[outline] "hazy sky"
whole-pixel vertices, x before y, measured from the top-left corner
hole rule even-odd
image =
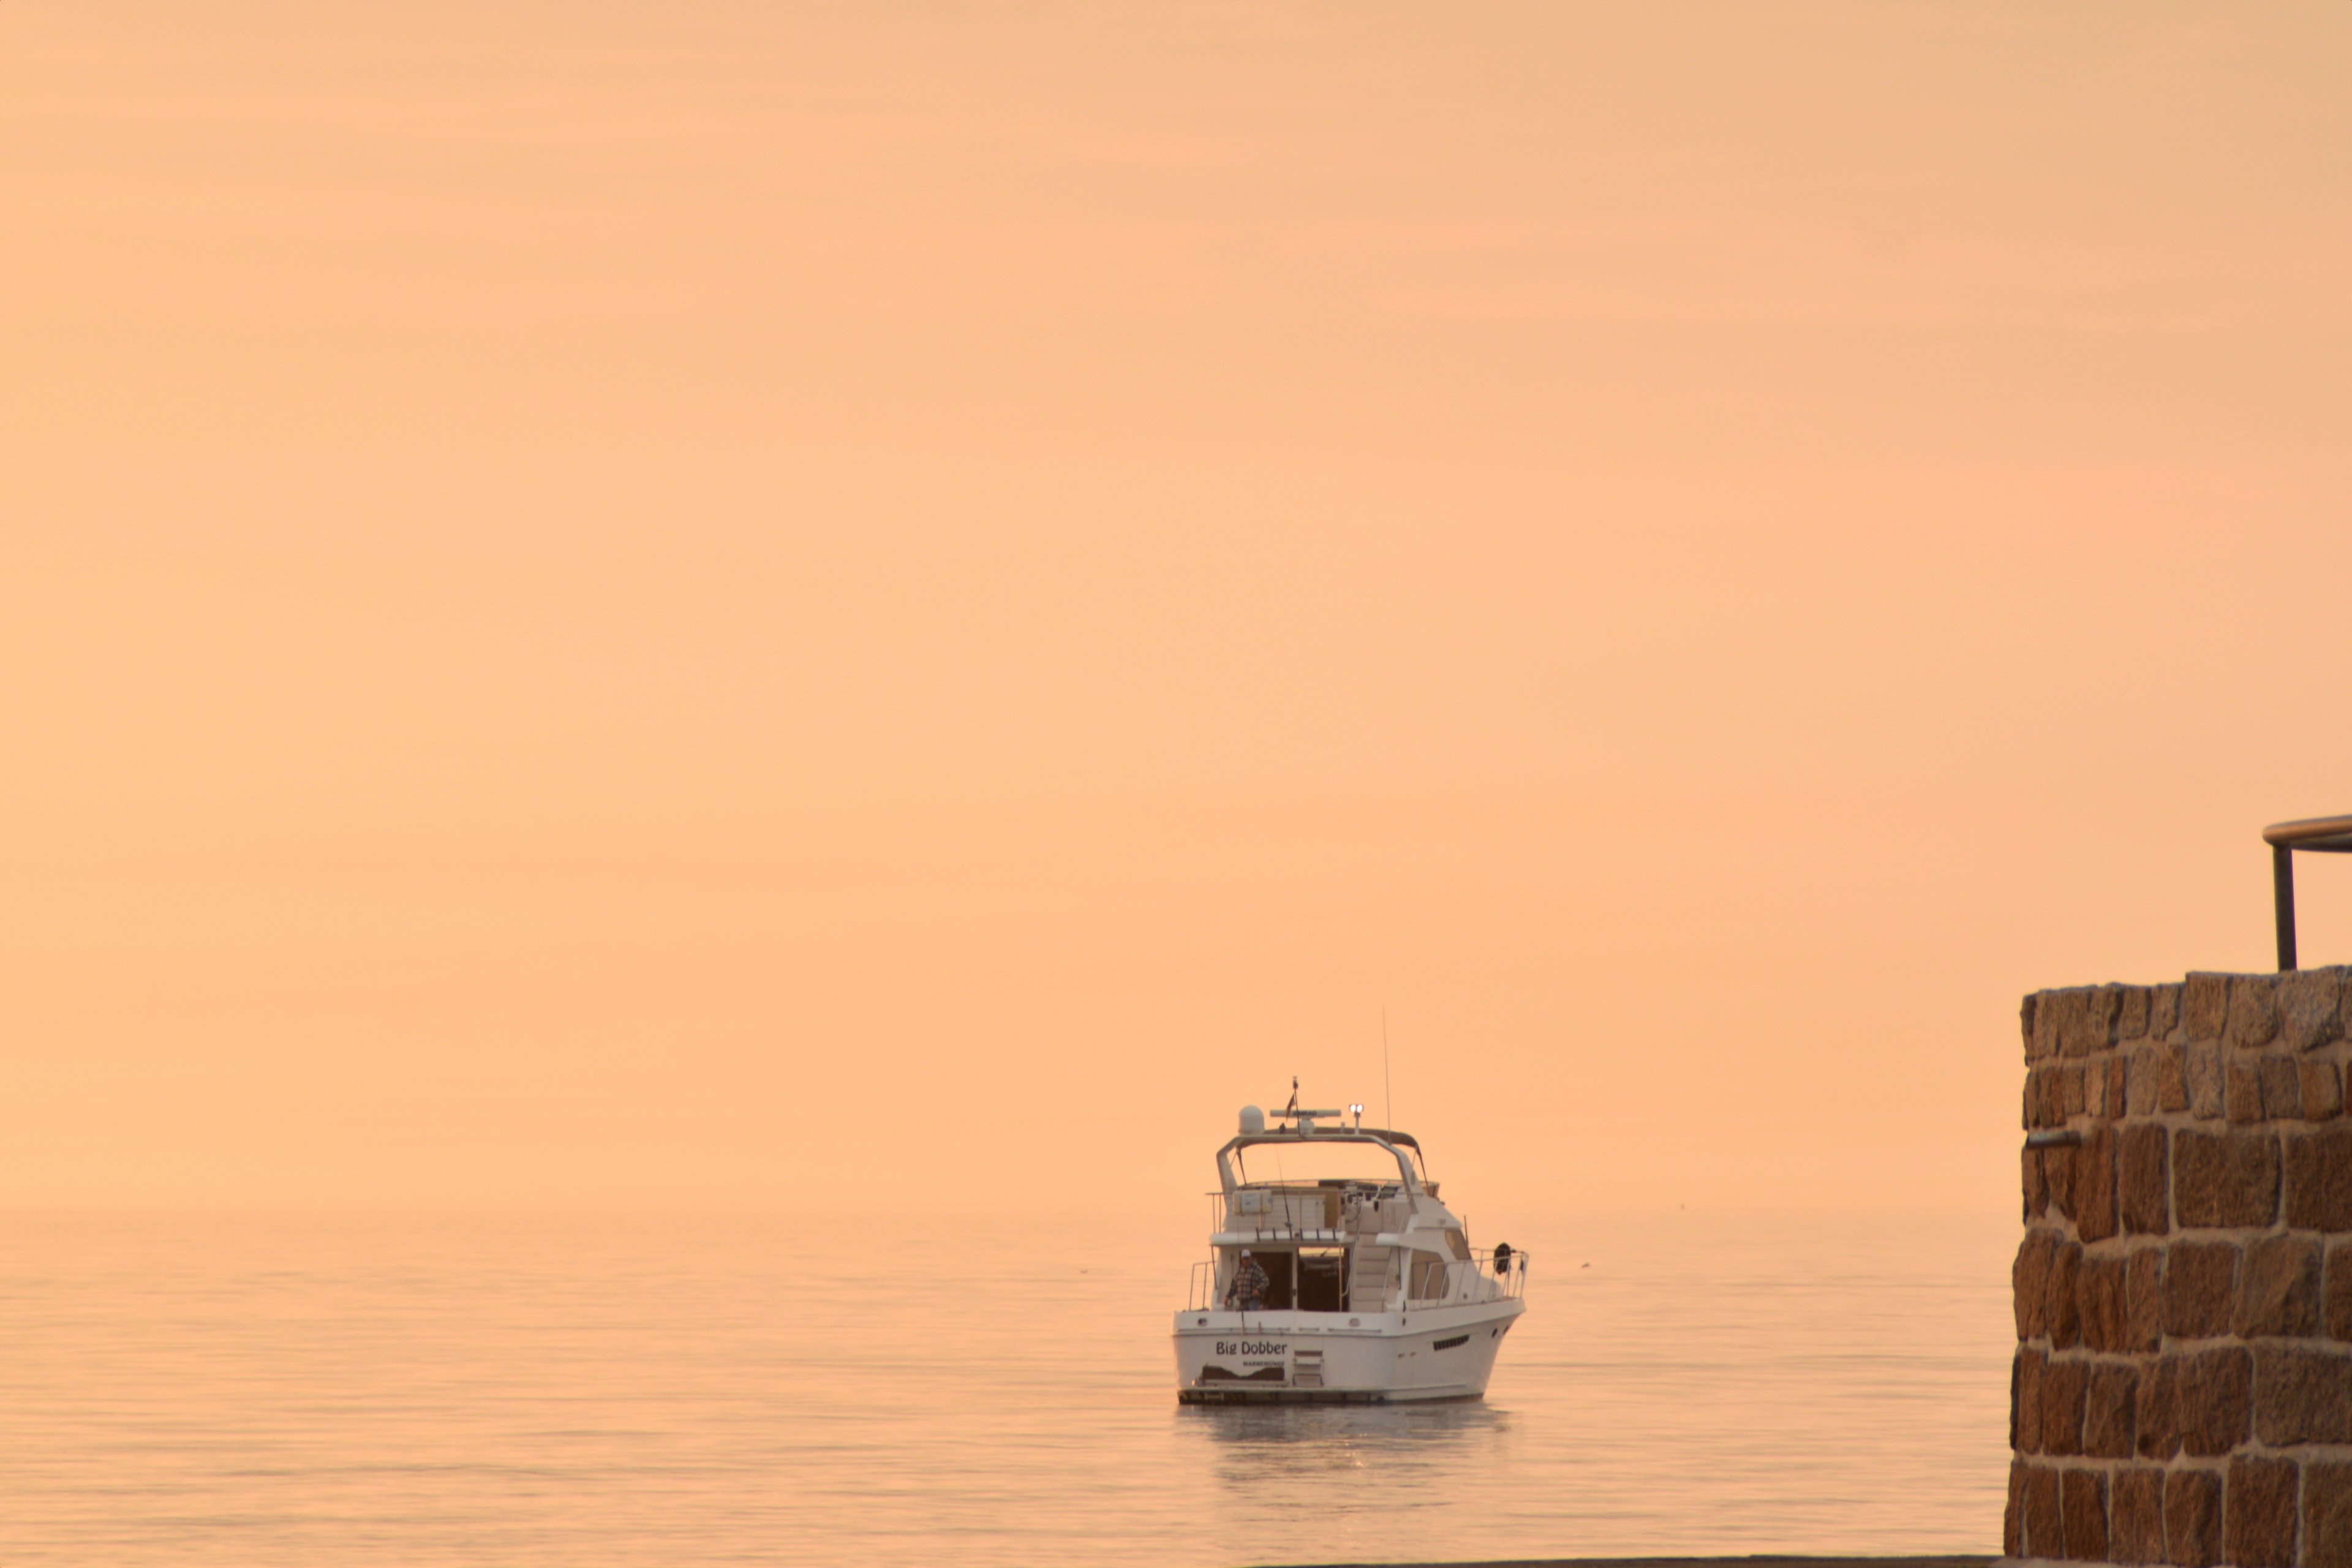
[[[2018,995],[2037,986],[2269,963],[2267,821],[2351,809],[2352,9],[2123,5],[1132,5],[8,3],[0,17],[0,1204],[475,1204],[1195,1205],[1239,1102],[1381,1100],[1385,1006],[1396,1109],[1475,1213],[1670,1202],[2014,1204]],[[2305,958],[2352,958],[2352,864],[2305,866]]]

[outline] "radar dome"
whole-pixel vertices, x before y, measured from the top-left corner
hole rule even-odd
[[[1240,1130],[1243,1134],[1251,1135],[1263,1133],[1265,1126],[1265,1111],[1257,1105],[1245,1105],[1239,1112]]]

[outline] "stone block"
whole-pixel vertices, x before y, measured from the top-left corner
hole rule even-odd
[[[2048,1359],[2040,1351],[2021,1346],[2013,1362],[2012,1434],[2011,1446],[2015,1452],[2031,1455],[2042,1452],[2042,1385]]]
[[[2113,1474],[2109,1503],[2109,1547],[2111,1562],[2137,1564],[2161,1563],[2164,1560],[2162,1508],[2163,1471],[2145,1465],[2118,1468]]]
[[[2160,1040],[2168,1039],[2179,1026],[2183,987],[2178,984],[2167,984],[2150,988],[2150,1014],[2148,1032],[2151,1037]]]
[[[2081,1342],[2085,1348],[2100,1352],[2121,1353],[2128,1348],[2125,1290],[2126,1260],[2123,1256],[2085,1254],[2079,1267],[2077,1294]]]
[[[2022,1120],[2025,1130],[2032,1131],[2058,1125],[2051,1095],[2052,1070],[2045,1067],[2036,1067],[2028,1073],[2022,1094],[2023,1106]]]
[[[2117,1001],[2115,986],[2062,988],[2042,993],[2037,1005],[2037,1016],[2045,1010],[2051,1015],[2056,1032],[2056,1048],[2063,1057],[2080,1058],[2105,1048],[2113,1040],[2112,1029]]]
[[[2226,1065],[2226,1115],[2230,1122],[2241,1124],[2258,1123],[2264,1119],[2260,1077],[2253,1062],[2232,1060]]]
[[[2280,1171],[2279,1145],[2275,1137],[2267,1131],[2246,1130],[2210,1132],[2186,1127],[2176,1131],[2172,1150],[2175,1217],[2183,1227],[2269,1227],[2277,1214]]]
[[[2044,1217],[2049,1211],[2050,1196],[2042,1151],[2025,1148],[2021,1152],[2022,1206],[2025,1220],[2029,1222]]]
[[[2059,1470],[2052,1465],[2033,1465],[2027,1467],[2021,1522],[2027,1557],[2062,1559],[2064,1551],[2061,1520]]]
[[[2134,1048],[2126,1057],[2126,1115],[2141,1117],[2156,1114],[2158,1104],[2158,1063],[2162,1047],[2144,1045]]]
[[[2145,1122],[2127,1125],[2120,1131],[2117,1176],[2119,1211],[2124,1229],[2135,1234],[2161,1235],[2169,1230],[2168,1133],[2163,1126]]]
[[[2352,1231],[2352,1125],[2339,1124],[2287,1134],[2285,1145],[2286,1221],[2292,1226],[2329,1231]]]
[[[2043,1322],[2053,1350],[2064,1350],[2077,1343],[2080,1337],[2078,1284],[2083,1255],[2081,1245],[2068,1241],[2060,1243],[2052,1258],[2046,1281]]]
[[[2081,1043],[2085,1032],[2081,1021],[2084,1012],[2084,1000],[2087,987],[2052,988],[2037,994],[2037,1032],[2047,1030],[2053,1055],[2078,1054],[2087,1047]]]
[[[2143,1458],[2168,1460],[2179,1452],[2179,1418],[2178,1392],[2179,1353],[2169,1353],[2147,1362],[2141,1369],[2136,1425],[2136,1449]]]
[[[2341,1114],[2343,1105],[2342,1082],[2338,1067],[2330,1061],[2305,1061],[2300,1064],[2300,1095],[2303,1117],[2314,1121],[2332,1120]]]
[[[2029,1028],[2027,1050],[2029,1060],[2042,1061],[2054,1058],[2058,1053],[2057,1016],[2055,1008],[2050,1005],[2050,992],[2029,994],[2025,999],[2021,1020]]]
[[[2115,1041],[2114,1026],[2119,1004],[2121,986],[2110,985],[2069,988],[2055,994],[2061,1003],[2058,1016],[2060,1054],[2069,1057],[2086,1056],[2104,1049]]]
[[[2237,1048],[2254,1048],[2270,1043],[2279,1033],[2279,1016],[2276,994],[2276,976],[2268,974],[2242,974],[2231,977],[2224,1037],[2225,1044]]]
[[[2048,1053],[2037,1047],[2036,1030],[2037,995],[2029,993],[2021,1000],[2020,1009],[2021,1032],[2025,1060],[2030,1063],[2037,1060]]]
[[[2224,1555],[2235,1568],[2294,1568],[2299,1480],[2298,1465],[2292,1459],[2240,1455],[2228,1467],[2224,1509]]]
[[[2323,1316],[2327,1337],[2340,1341],[2352,1341],[2352,1242],[2333,1242],[2327,1247],[2325,1268],[2325,1292]]]
[[[2221,1039],[2227,1019],[2231,977],[2224,973],[2199,972],[2189,974],[2184,984],[2181,999],[2181,1023],[2186,1040],[2192,1042]]]
[[[2243,1346],[2226,1345],[2164,1358],[2175,1362],[2172,1386],[2174,1415],[2183,1453],[2200,1457],[2223,1456],[2246,1439],[2251,1428],[2252,1355]],[[2050,1430],[2048,1378],[2044,1377],[2044,1436]]]
[[[2022,1459],[2013,1459],[2009,1471],[2008,1490],[2003,1524],[2003,1555],[2013,1560],[2024,1556],[2023,1513],[2027,1468]]]
[[[2289,973],[2277,977],[2276,992],[2281,1039],[2289,1048],[2305,1052],[2341,1037],[2340,1001],[2344,972],[2337,968],[2322,968]]]
[[[2147,1246],[2129,1254],[2126,1275],[2126,1350],[2132,1353],[2152,1352],[2159,1347],[2162,1332],[2164,1247]]]
[[[2082,1449],[2086,1456],[2127,1459],[2136,1452],[2138,1373],[2131,1363],[2116,1360],[2093,1363],[2086,1384]]]
[[[2333,1347],[2286,1342],[2254,1346],[2254,1431],[2263,1443],[2274,1447],[2304,1443],[2352,1444],[2352,1356]]]
[[[2059,1073],[2062,1094],[2062,1108],[2067,1116],[2084,1114],[2087,1109],[2086,1080],[2083,1064],[2076,1062],[2061,1063]]]
[[[2352,1461],[2339,1458],[2314,1458],[2305,1463],[2303,1479],[2304,1502],[2303,1560],[2305,1568],[2352,1568]]]
[[[2043,1228],[2030,1229],[2021,1242],[2012,1268],[2013,1302],[2017,1336],[2021,1342],[2039,1339],[2046,1331],[2046,1298],[2049,1273],[2061,1240],[2055,1232]]]
[[[2121,1118],[2126,1112],[2128,1072],[2126,1058],[2118,1053],[2109,1055],[2104,1065],[2105,1081],[2103,1107],[2099,1114],[2110,1118]]]
[[[2158,1048],[2158,1110],[2165,1114],[2189,1111],[2190,1104],[2187,1070],[2188,1047],[2178,1045],[2166,1045]]]
[[[2150,1011],[2149,987],[2127,985],[2117,988],[2117,1004],[2115,1026],[2116,1038],[2122,1041],[2137,1040],[2147,1037]]]
[[[2042,1151],[2043,1171],[2051,1208],[2063,1216],[2072,1219],[2074,1209],[2074,1175],[2078,1149],[2074,1147],[2053,1147]]]
[[[2224,1096],[2220,1049],[2215,1044],[2188,1046],[2185,1052],[2189,1113],[2201,1120],[2219,1120],[2224,1112]]]
[[[2093,1049],[2097,1050],[2114,1044],[2121,1037],[2117,1032],[2125,994],[2132,988],[2123,984],[2111,983],[2091,988],[2091,994],[2087,1004],[2087,1013],[2092,1033]]]
[[[2320,1331],[2321,1248],[2316,1241],[2291,1235],[2260,1237],[2247,1244],[2240,1268],[2231,1331],[2240,1337],[2288,1336],[2309,1337]]]
[[[2042,1369],[2039,1397],[2042,1420],[2042,1440],[2039,1452],[2054,1456],[2072,1456],[2081,1453],[2081,1431],[2087,1384],[2087,1362],[2077,1357],[2047,1360]]]
[[[2299,1064],[2294,1059],[2275,1053],[2261,1056],[2256,1061],[2264,1114],[2271,1119],[2297,1119],[2304,1115],[2301,1101]]]
[[[2080,1238],[2086,1243],[2108,1239],[2119,1233],[2116,1181],[2117,1134],[2111,1123],[2095,1128],[2075,1152],[2074,1217]]]
[[[2095,1470],[2070,1468],[2062,1472],[2062,1522],[2066,1558],[2076,1561],[2103,1562],[2108,1559],[2107,1489],[2105,1474]]]
[[[2212,1469],[2176,1468],[2166,1474],[2164,1496],[2166,1561],[2181,1568],[2214,1568],[2221,1563],[2222,1541],[2222,1476]],[[2029,1550],[2039,1537],[2029,1532]]]
[[[2163,1329],[2168,1335],[2186,1340],[2208,1337],[2226,1332],[2233,1307],[2239,1248],[2230,1242],[2174,1241],[2168,1249],[2163,1279]]]

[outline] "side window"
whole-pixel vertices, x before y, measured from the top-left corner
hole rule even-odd
[[[1411,1294],[1415,1300],[1427,1300],[1442,1299],[1446,1293],[1448,1270],[1445,1261],[1435,1254],[1415,1250],[1413,1257]]]
[[[1472,1254],[1464,1231],[1459,1228],[1446,1228],[1443,1234],[1454,1258],[1460,1260],[1468,1260]]]

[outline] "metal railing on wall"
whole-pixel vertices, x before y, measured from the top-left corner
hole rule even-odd
[[[2297,966],[2295,916],[2292,857],[2294,852],[2352,853],[2352,815],[2276,823],[2263,829],[2263,839],[2272,847],[2277,959],[2280,972],[2294,971]]]

